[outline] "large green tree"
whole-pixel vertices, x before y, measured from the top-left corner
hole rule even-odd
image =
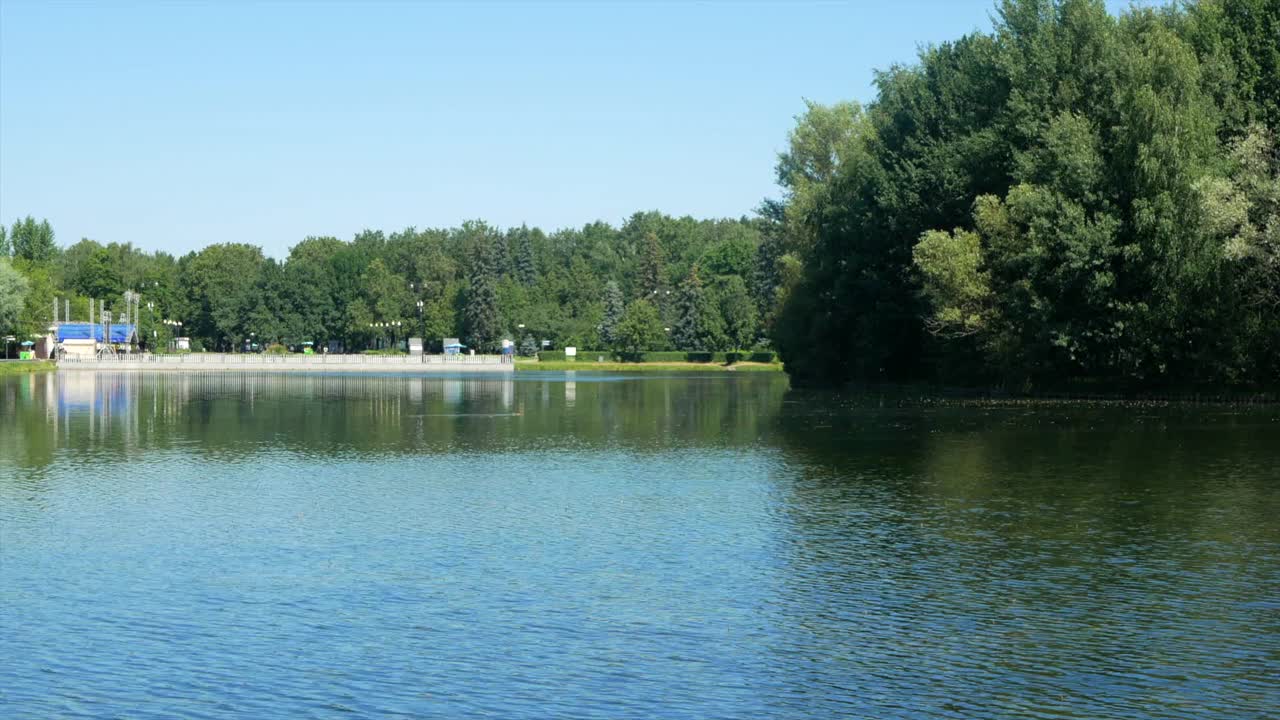
[[[212,245],[185,257],[181,261],[181,272],[186,288],[184,330],[217,348],[228,350],[238,347],[244,338],[248,336],[251,313],[258,301],[255,291],[264,259],[260,249],[251,245],[228,243]]]
[[[495,351],[501,335],[500,316],[497,293],[499,255],[495,241],[486,235],[476,239],[472,251],[468,283],[463,314],[468,345],[479,351],[486,352]]]
[[[0,334],[9,334],[16,331],[20,315],[25,305],[28,283],[25,277],[15,269],[6,258],[0,258]]]
[[[14,222],[9,229],[9,234],[14,256],[34,263],[44,263],[52,261],[57,255],[58,249],[55,242],[53,229],[47,220],[36,221],[30,215]]]
[[[614,348],[624,353],[633,355],[660,345],[663,339],[664,331],[658,312],[653,303],[645,299],[633,301],[626,309],[614,331]]]

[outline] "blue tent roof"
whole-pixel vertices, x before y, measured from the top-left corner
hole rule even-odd
[[[98,342],[102,342],[104,329],[101,324],[77,323],[63,323],[57,326],[56,340],[60,342],[67,340],[85,340],[92,339]],[[135,333],[135,325],[114,324],[110,326],[110,343],[128,343]]]
[[[450,343],[443,346],[446,348],[462,348],[467,346],[460,343]]]

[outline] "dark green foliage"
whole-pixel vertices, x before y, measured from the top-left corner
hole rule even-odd
[[[513,232],[511,241],[514,245],[515,263],[515,270],[516,276],[520,283],[526,286],[532,286],[537,280],[538,275],[530,231],[525,225],[518,230]]]
[[[724,320],[713,293],[706,290],[695,270],[680,287],[676,307],[676,320],[671,333],[673,343],[679,350],[707,350],[711,351],[723,349],[728,345],[729,340],[724,327]]]
[[[604,303],[603,318],[599,327],[599,337],[604,346],[610,348],[618,348],[620,342],[616,331],[622,319],[626,309],[622,292],[618,285],[615,281],[611,280],[605,285],[603,303]]]
[[[1118,386],[1169,386],[1200,382],[1274,384],[1278,314],[1255,313],[1241,297],[1270,297],[1257,280],[1268,261],[1266,172],[1232,176],[1231,150],[1243,132],[1267,148],[1275,131],[1279,4],[1271,0],[1210,0],[1165,10],[1136,9],[1111,17],[1100,0],[1005,0],[991,34],[978,33],[924,50],[915,66],[892,68],[878,76],[879,97],[861,115],[810,105],[778,167],[786,202],[765,214],[780,241],[767,234],[756,255],[756,307],[768,308],[770,294],[784,306],[769,324],[790,371],[802,380],[825,382],[929,379],[1026,387],[1091,380]],[[793,286],[775,276],[789,248],[802,248],[803,275]],[[794,156],[834,162],[788,163]]]
[[[724,278],[718,289],[721,316],[724,322],[725,332],[730,345],[736,348],[749,347],[755,339],[758,326],[756,308],[748,293],[745,282],[740,275],[729,275]]]
[[[663,287],[664,281],[664,266],[662,246],[656,234],[651,231],[644,234],[643,258],[640,273],[640,295],[651,294]]]
[[[500,258],[495,238],[479,237],[473,246],[464,311],[464,319],[468,344],[478,352],[494,352],[500,339],[499,311],[496,289],[498,271],[497,264]]]

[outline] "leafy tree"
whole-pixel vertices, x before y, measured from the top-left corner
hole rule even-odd
[[[24,309],[28,288],[28,282],[24,276],[16,270],[6,258],[0,258],[0,333],[10,333],[16,331],[20,315]]]
[[[614,347],[621,351],[632,355],[655,347],[661,343],[664,333],[662,324],[657,310],[653,303],[644,298],[633,302],[627,307],[616,328]]]
[[[9,231],[14,256],[35,263],[45,263],[54,259],[57,254],[57,247],[54,241],[54,233],[48,221],[44,219],[38,223],[29,215],[23,219],[15,221]]]
[[[719,289],[720,303],[720,312],[724,322],[725,334],[728,341],[733,347],[738,349],[750,347],[754,342],[758,328],[758,318],[755,305],[752,301],[742,277],[737,275],[726,276]]]
[[[11,254],[7,231],[6,227],[0,223],[0,259],[8,259]]]
[[[263,257],[260,249],[249,244],[214,244],[182,259],[182,275],[186,284],[187,322],[192,335],[207,339],[216,347],[230,349],[235,348],[248,333],[247,324],[250,313],[257,303],[254,293]]]
[[[925,323],[930,332],[949,337],[959,337],[975,334],[990,326],[993,300],[989,277],[982,267],[981,239],[977,233],[958,229],[953,233],[926,231],[914,250],[914,263],[923,275],[923,291],[934,309],[933,315]]]
[[[26,284],[26,289],[16,323],[17,335],[28,336],[43,334],[52,320],[52,301],[58,294],[56,284],[49,264],[33,262],[25,259],[16,258],[10,266],[22,276]]]

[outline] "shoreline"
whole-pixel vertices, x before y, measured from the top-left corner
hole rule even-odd
[[[566,361],[516,361],[516,372],[601,372],[624,373],[652,373],[659,372],[682,373],[764,372],[773,373],[785,373],[782,363],[762,363],[740,362],[727,365],[716,363],[668,362],[642,362],[636,363],[614,362]]]
[[[14,376],[56,371],[57,367],[54,362],[46,360],[5,360],[0,362],[0,377],[9,376]]]

